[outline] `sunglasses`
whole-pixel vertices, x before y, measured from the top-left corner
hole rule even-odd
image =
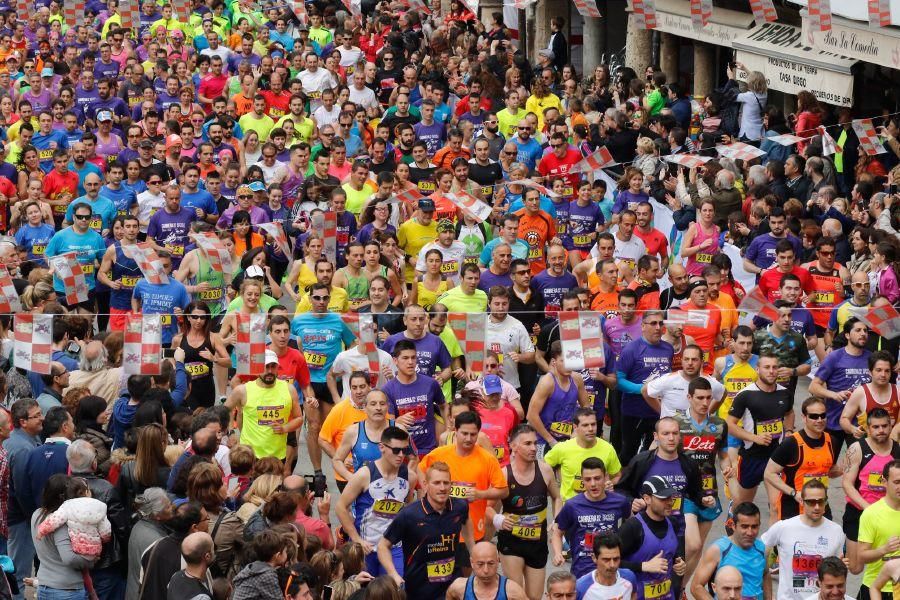
[[[252,199],[254,195],[250,194],[242,194],[237,196],[240,199]]]
[[[198,315],[190,314],[192,315],[188,315],[188,319],[195,320],[205,320],[209,319],[209,316],[204,314],[202,315]]]
[[[151,180],[147,182],[149,186],[150,185],[159,185],[161,184],[161,180]]]
[[[88,220],[90,219],[92,215],[86,215],[80,214],[82,215],[74,215],[74,218],[78,220]]]
[[[325,295],[327,296],[311,296],[311,299],[315,301],[322,302],[326,302],[330,300],[330,295]]]
[[[809,413],[805,415],[807,419],[818,420],[825,420],[827,416],[827,413]]]
[[[407,455],[411,454],[412,449],[408,446],[400,447],[395,447],[383,444],[382,445],[386,450],[390,450],[394,455],[401,455],[399,454]]]
[[[810,506],[825,506],[827,503],[827,499],[803,499],[803,504]]]

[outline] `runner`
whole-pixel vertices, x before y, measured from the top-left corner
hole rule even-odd
[[[124,331],[126,319],[126,315],[131,314],[132,307],[131,300],[135,286],[142,276],[141,270],[131,256],[127,256],[122,246],[133,246],[138,242],[139,224],[137,217],[128,216],[115,218],[122,228],[123,236],[121,241],[117,241],[108,247],[102,258],[97,276],[97,281],[111,289],[110,296],[110,310],[111,314],[109,324],[111,330]]]
[[[866,435],[867,427],[867,415],[877,408],[881,408],[887,411],[890,417],[892,427],[896,424],[900,409],[900,395],[895,384],[890,382],[896,366],[896,358],[886,351],[878,351],[869,355],[867,362],[870,380],[857,388],[853,389],[843,408],[840,420],[840,425],[845,432],[857,439],[861,439]]]
[[[637,581],[634,573],[626,569],[621,569],[621,541],[618,535],[611,533],[595,536],[593,543],[593,550],[596,569],[578,579],[577,587],[578,593],[577,600],[612,600],[616,598],[634,598]]]
[[[538,449],[540,457],[558,443],[571,437],[574,428],[573,421],[577,406],[584,407],[588,405],[587,395],[581,375],[572,372],[565,367],[562,355],[562,345],[558,341],[551,344],[548,356],[550,368],[549,372],[541,377],[535,390],[528,408],[526,419],[538,434]]]
[[[493,600],[497,599],[524,600],[528,598],[520,585],[515,581],[505,576],[497,574],[500,560],[496,546],[489,542],[479,542],[473,547],[471,556],[473,575],[466,578],[459,578],[455,580],[447,591],[446,599],[451,600]]]
[[[686,416],[690,407],[688,390],[690,384],[699,378],[704,379],[710,384],[713,396],[713,402],[717,404],[721,401],[725,393],[725,387],[712,377],[708,375],[701,375],[703,363],[703,351],[699,346],[692,344],[683,348],[681,359],[681,370],[663,375],[648,382],[641,388],[642,395],[651,407],[659,411],[661,417],[673,417]]]
[[[865,565],[859,596],[864,600],[868,597],[869,591],[881,571],[900,550],[900,460],[895,459],[887,463],[882,471],[882,479],[886,492],[885,496],[872,504],[863,511],[860,520],[858,539],[858,561]],[[890,582],[880,588],[882,592],[893,593],[893,586]]]
[[[559,471],[561,482],[561,494],[563,501],[567,501],[578,493],[585,492],[584,483],[581,479],[581,466],[586,459],[592,457],[601,459],[606,467],[610,483],[614,485],[620,480],[622,468],[614,449],[608,442],[597,436],[598,420],[593,408],[581,407],[576,410],[573,419],[574,437],[558,443],[545,453],[544,460],[550,467]]]

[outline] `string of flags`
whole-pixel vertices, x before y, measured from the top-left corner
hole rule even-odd
[[[592,311],[561,311],[559,315],[559,330],[564,366],[570,370],[578,370],[594,368],[603,368],[606,362],[604,355],[601,312]]]
[[[162,331],[161,314],[127,314],[126,319],[124,336],[123,357],[122,361],[124,372],[128,374],[155,375],[161,372]]]
[[[266,331],[266,321],[267,315],[264,313],[244,314],[240,312],[234,312],[235,319],[236,339],[234,347],[234,351],[237,358],[237,373],[247,375],[259,375],[265,371]]]
[[[699,29],[706,26],[709,22],[712,11],[712,0],[690,0],[690,11],[692,24],[695,29]]]
[[[868,0],[868,13],[870,25],[874,26],[887,27],[891,25],[890,0]]]
[[[68,305],[73,305],[88,301],[89,297],[89,290],[86,283],[83,267],[78,261],[76,252],[70,252],[49,258],[49,263],[51,268],[63,283],[66,301]]]
[[[449,313],[447,323],[455,335],[466,358],[467,365],[470,371],[480,373],[484,372],[485,355],[487,350],[485,337],[487,326],[487,314],[483,313]]]

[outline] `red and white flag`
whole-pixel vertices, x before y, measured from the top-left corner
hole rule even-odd
[[[89,291],[81,265],[77,259],[77,252],[71,252],[55,256],[48,259],[52,270],[56,275],[63,282],[67,304],[72,305],[87,301],[89,297]]]
[[[513,0],[510,2],[504,2],[504,6],[512,6],[519,10],[524,10],[529,6],[536,3],[537,0]]]
[[[739,306],[739,310],[749,313],[754,313],[761,317],[770,321],[774,321],[778,319],[780,314],[778,310],[765,296],[759,287],[755,287],[744,297]]]
[[[616,164],[610,152],[605,146],[601,146],[592,154],[584,158],[570,169],[568,173],[590,173],[601,169],[606,166]]]
[[[304,25],[308,24],[308,14],[306,10],[304,0],[294,0],[291,4],[293,14],[296,16],[300,23],[304,24]]]
[[[530,188],[537,189],[541,194],[551,198],[559,198],[560,196],[547,187],[540,184],[531,179],[525,179],[510,181],[507,185],[521,185]]]
[[[584,18],[601,18],[601,14],[596,5],[596,0],[573,0],[573,2],[580,15]]]
[[[0,314],[15,314],[23,311],[19,296],[16,290],[11,276],[5,267],[0,267]]]
[[[690,0],[690,9],[692,24],[695,29],[701,29],[708,24],[712,11],[712,0]]]
[[[868,8],[869,22],[871,26],[887,27],[891,25],[891,19],[890,0],[868,0]]]
[[[808,0],[808,4],[807,8],[808,14],[809,26],[812,31],[829,31],[832,29],[831,16],[831,0]]]
[[[654,0],[632,0],[633,15],[637,28],[650,29],[655,29],[657,25],[656,18],[655,4]]]
[[[431,14],[431,10],[426,3],[421,0],[399,0],[403,5],[411,10],[422,12],[426,14]]]
[[[367,356],[370,381],[370,385],[374,388],[378,385],[379,377],[381,376],[380,361],[377,345],[377,326],[375,322],[374,317],[371,313],[363,313],[359,315],[359,342],[361,351]]]
[[[687,168],[696,168],[703,165],[707,162],[711,160],[711,157],[703,156],[692,154],[674,154],[672,155],[667,155],[664,157],[666,161],[681,165]]]
[[[668,309],[664,325],[674,325],[704,328],[708,327],[709,314],[709,310],[694,310]]]
[[[262,313],[256,313],[248,315],[239,312],[235,312],[236,339],[234,349],[237,359],[237,373],[247,375],[258,375],[264,372],[265,368],[266,334],[266,315]]]
[[[204,253],[209,261],[212,269],[223,273],[225,277],[226,282],[230,282],[233,276],[234,268],[231,255],[217,235],[211,232],[193,234],[197,245]]]
[[[469,214],[480,223],[489,219],[493,211],[489,205],[475,197],[465,192],[458,192],[444,195],[455,205],[460,209]]]
[[[51,373],[52,342],[53,314],[20,313],[14,316],[14,363],[15,367],[42,374],[47,374]]]
[[[332,211],[314,214],[311,218],[311,225],[313,230],[323,241],[324,251],[324,255],[333,265],[336,264],[337,248],[337,219],[336,212]]]
[[[838,146],[833,137],[828,132],[824,126],[819,126],[817,130],[822,137],[823,156],[834,155],[837,152],[842,151],[842,147]]]
[[[601,324],[601,313],[594,311],[561,311],[559,315],[559,331],[564,364],[567,369],[576,370],[595,368],[604,368],[605,362]]]
[[[271,236],[286,258],[290,259],[291,255],[289,243],[281,223],[272,222],[274,223],[261,223],[257,225],[258,228]]]
[[[162,266],[162,262],[149,241],[131,246],[125,245],[122,246],[123,254],[135,260],[143,275],[147,279],[149,283],[156,284],[166,284],[170,281]]]
[[[717,145],[716,149],[719,155],[728,158],[735,160],[740,160],[749,161],[766,155],[766,152],[752,145],[741,142],[734,142],[727,145]]]
[[[886,149],[880,140],[873,123],[872,119],[860,119],[851,121],[852,127],[858,138],[861,146],[867,154],[872,156],[885,153]]]
[[[755,21],[758,26],[768,22],[773,22],[777,21],[777,14],[773,0],[750,0],[750,5]]]
[[[487,324],[486,319],[486,313],[448,313],[448,324],[458,340],[466,360],[467,368],[474,373],[483,373],[485,356],[487,350],[485,336]]]
[[[343,5],[347,8],[350,13],[357,22],[362,23],[362,16],[361,7],[358,0],[342,0]]]
[[[783,146],[790,146],[795,144],[799,142],[805,141],[806,138],[792,134],[783,134],[765,138],[771,141],[777,143]]]
[[[882,336],[888,339],[893,339],[900,336],[900,314],[892,305],[885,305],[873,308],[850,307],[850,312],[862,321],[870,328]]]
[[[121,26],[127,30],[134,30],[135,32],[140,28],[139,10],[139,6],[138,2],[129,2],[121,2],[118,6],[118,10],[121,20]],[[139,39],[137,35],[133,39]]]
[[[161,373],[162,330],[161,314],[136,314],[128,313],[126,317],[125,331],[124,335],[123,362],[124,372],[128,374],[154,375]]]
[[[416,207],[419,200],[426,197],[417,190],[419,189],[413,188],[395,195],[391,198],[412,206],[414,208]]]

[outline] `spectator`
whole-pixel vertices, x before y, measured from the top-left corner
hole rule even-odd
[[[181,544],[181,555],[185,564],[184,568],[173,575],[167,587],[167,600],[180,600],[184,599],[199,600],[212,600],[213,596],[212,590],[213,586],[209,574],[209,569],[214,557],[214,549],[212,537],[208,533],[198,532],[188,535]]]
[[[168,584],[174,574],[181,569],[181,543],[188,535],[198,532],[208,532],[209,520],[205,510],[198,502],[185,502],[176,508],[173,516],[167,523],[170,533],[147,548],[141,557],[140,563],[142,575],[140,590],[138,596],[139,600],[157,600],[167,595]]]
[[[109,417],[108,404],[104,398],[94,395],[81,398],[75,413],[75,425],[78,438],[88,441],[94,448],[96,454],[98,475],[104,479],[109,476],[111,464],[111,451],[112,439],[105,434],[103,427],[108,421]]]
[[[173,517],[173,507],[164,489],[160,487],[153,487],[147,489],[135,498],[134,507],[139,519],[132,527],[128,541],[127,562],[127,578],[125,594],[125,600],[138,600],[140,588],[141,559],[146,550],[169,533],[165,523]]]

